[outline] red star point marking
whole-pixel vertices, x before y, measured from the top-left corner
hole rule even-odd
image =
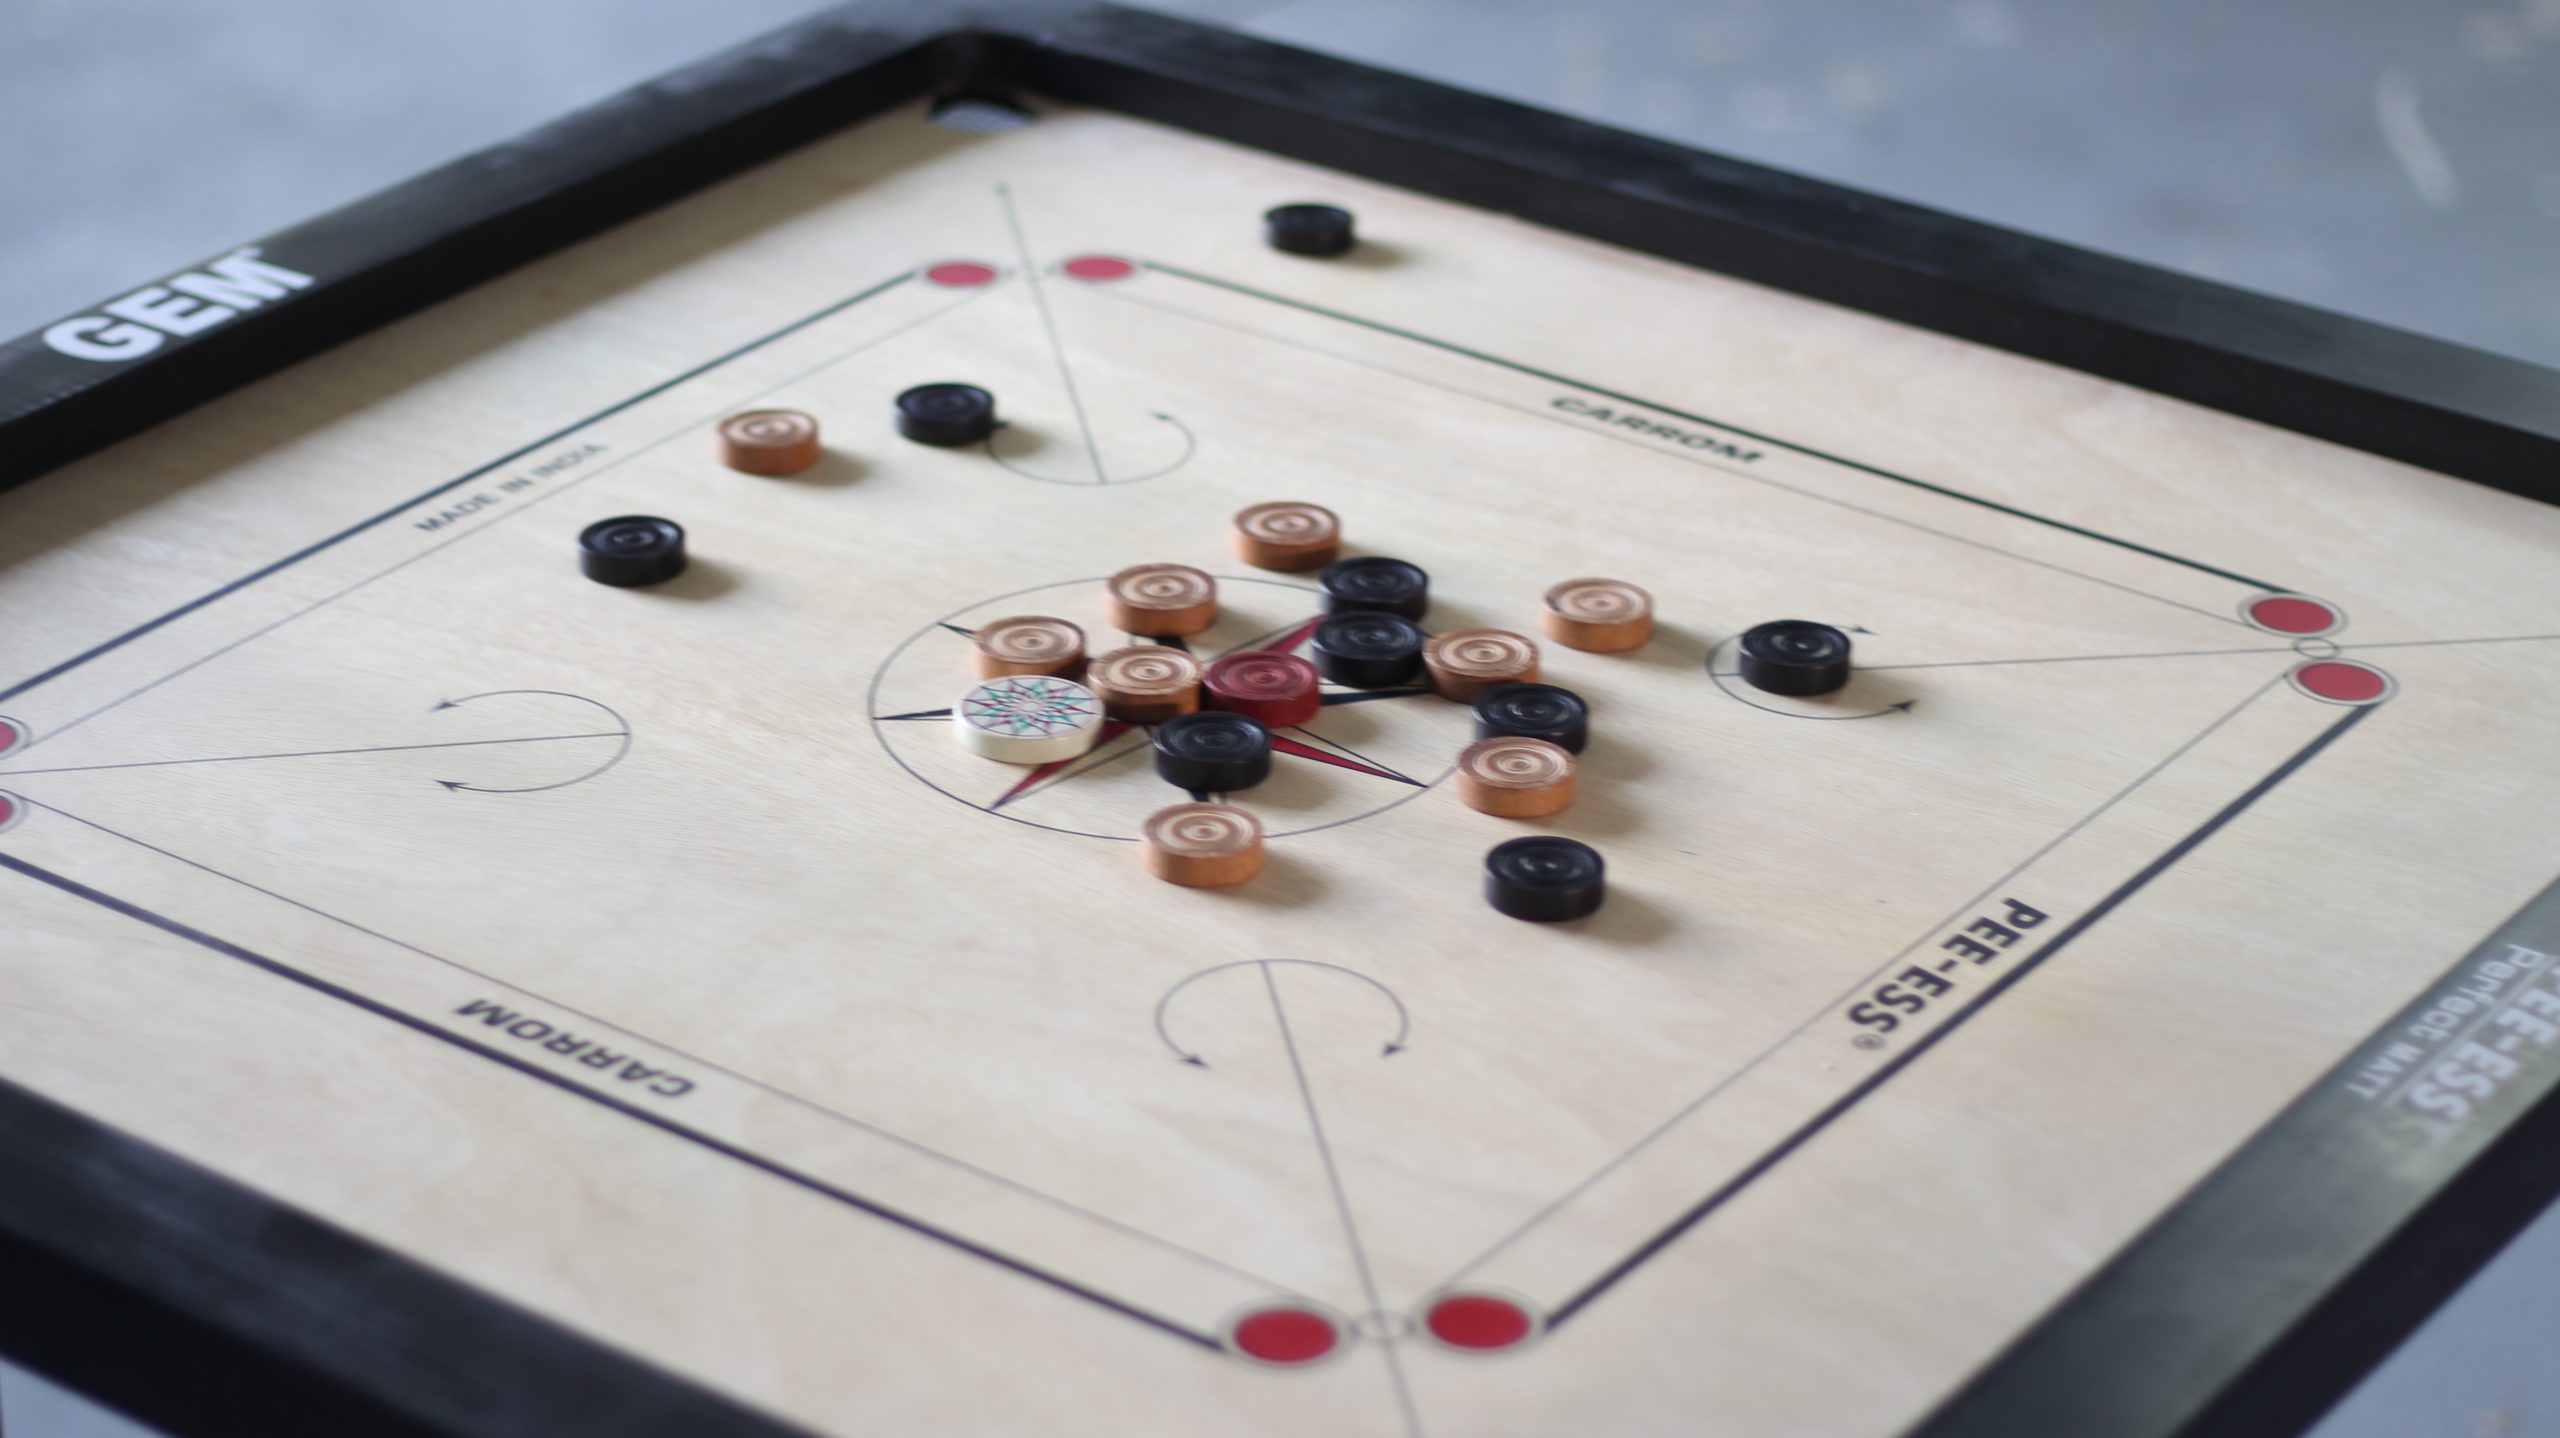
[[[1050,761],[1036,767],[998,798],[990,808],[1000,808],[1105,746],[1136,726],[1122,721],[1105,721],[1094,750],[1074,758]]]

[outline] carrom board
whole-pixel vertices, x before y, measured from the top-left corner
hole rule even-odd
[[[2560,579],[2552,374],[1136,11],[1030,7],[930,16],[838,11],[394,191],[81,311],[1,352],[1,553],[0,1344],[181,1433],[382,1434],[2144,1435],[2283,1432],[2310,1416],[2549,1194],[2560,993]],[[1295,648],[1318,609],[1310,580],[1232,559],[1229,517],[1275,498],[1331,507],[1351,545],[1431,572],[1430,625],[1534,629],[1547,585],[1602,574],[1650,589],[1661,627],[1638,652],[1544,654],[1596,715],[1573,808],[1533,824],[1471,812],[1446,781],[1468,711],[1425,692],[1332,690],[1241,804],[1271,833],[1266,871],[1226,892],[1155,882],[1131,837],[1170,791],[1131,729],[1065,766],[994,765],[950,738],[976,625],[1030,611],[1104,631],[1103,577],[1159,560],[1219,574],[1222,610],[1195,653]],[[1583,839],[1610,865],[1598,914],[1548,927],[1485,906],[1484,852],[1528,831]],[[1735,636],[1790,616],[1854,635],[1848,688],[1789,700],[1739,682]],[[692,567],[653,589],[587,583],[573,546],[589,522],[639,512],[688,527]],[[827,456],[787,479],[724,468],[711,426],[760,405],[818,416]],[[950,379],[988,388],[1007,422],[984,445],[936,449],[898,437],[893,396]],[[1267,248],[1261,213],[1303,199],[1353,210],[1363,242],[1330,261]]]

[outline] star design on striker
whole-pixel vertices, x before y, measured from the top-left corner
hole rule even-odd
[[[973,726],[1008,736],[1053,736],[1070,732],[1098,717],[1091,692],[1047,677],[1009,677],[978,686],[964,701],[964,716]]]

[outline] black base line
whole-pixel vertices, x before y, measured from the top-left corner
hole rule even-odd
[[[2301,652],[2292,645],[2273,645],[2251,648],[2055,656],[1919,662],[1860,666],[1861,672],[1881,672],[1906,670],[1993,667],[2274,653]],[[2341,654],[2362,650],[2437,647],[2560,640],[2559,634],[2442,639],[2364,642],[2335,641]],[[1716,671],[1718,677],[1739,677],[1735,671]]]
[[[497,746],[605,738],[629,738],[623,730],[586,733],[364,747],[318,751],[302,751],[59,767],[46,769],[0,770],[0,779],[40,775],[262,761]]]
[[[2216,657],[2290,652],[2290,645],[2203,650],[2056,656],[1923,662],[1859,666],[1861,673],[1927,669],[1976,668],[2192,657]],[[1719,671],[1725,677],[1739,677],[1738,671]]]
[[[745,1072],[636,1031],[613,1020],[383,932],[40,799],[25,801],[50,814],[369,938],[416,955],[453,972],[520,995],[534,1003],[611,1032],[645,1042],[698,1070],[711,1072],[804,1111],[858,1131],[978,1179],[1046,1205],[1059,1212],[1139,1240],[1166,1252],[1284,1296],[1297,1296],[1283,1284],[1103,1214]]]
[[[1117,303],[1148,309],[1315,355],[1560,426],[1569,430],[1703,468],[1862,516],[2153,601],[2235,627],[2252,627],[2236,615],[2204,608],[2050,560],[1935,527],[1913,519],[1683,448],[1661,448],[1612,427],[1586,425],[1553,410],[1518,403],[1327,348],[1249,328],[1240,324],[1121,292],[1097,289]]]
[[[2038,950],[1988,985],[1974,1003],[1954,1013],[1941,1025],[1920,1037],[1749,1165],[1558,1305],[1546,1321],[1550,1331],[1559,1327],[1759,1179],[1998,998],[2242,814],[2368,716],[2377,705],[2352,708],[2291,757],[2097,903]]]
[[[799,331],[875,297],[913,278],[910,270],[870,286],[590,414],[544,436],[430,488],[185,603],[1,691],[0,701],[9,700],[82,666],[156,630],[402,515],[416,506],[474,482],[499,469]]]
[[[654,452],[737,407],[750,404],[928,324],[991,292],[972,288],[966,296],[864,340],[817,363],[691,419],[570,477],[510,508],[501,509],[482,522],[468,524],[432,544],[224,644],[72,718],[38,732],[26,747],[48,742],[78,726],[234,652],[387,577],[481,535]]]
[[[2419,647],[2437,647],[2560,640],[2560,634],[2541,634],[2426,640],[2388,641],[2362,643],[2341,643],[2342,651]]]
[[[2097,806],[1924,929],[1881,963],[1862,973],[1804,1019],[1756,1052],[1595,1170],[1475,1256],[1436,1287],[1451,1288],[1578,1199],[1592,1187],[1711,1104],[1734,1085],[1900,965],[1929,938],[1979,906],[2158,777],[2283,682],[2279,674],[2267,680]]]
[[[2262,647],[2185,651],[1924,662],[1859,666],[1865,672],[1921,669],[1970,668],[2186,657],[2196,657],[2287,652],[2295,647],[2288,645]],[[2367,642],[2336,641],[2340,654],[2362,650],[2462,646],[2467,645],[2546,641],[2560,638],[2558,634]]]
[[[2090,539],[2274,594],[2296,592],[2286,587],[2010,505],[1687,411],[1391,325],[1155,260],[1141,260],[1146,269],[1398,338],[1518,373],[1737,434],[1754,441]]]
[[[104,892],[10,854],[0,852],[0,867],[219,955],[253,967],[647,1125],[814,1194],[871,1215],[893,1225],[1211,1351],[1225,1352],[1217,1337],[818,1178],[621,1099],[599,1093],[517,1057],[483,1045],[332,982]]]

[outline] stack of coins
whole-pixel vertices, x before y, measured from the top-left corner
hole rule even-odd
[[[1390,613],[1352,612],[1330,616],[1315,627],[1310,642],[1316,666],[1324,679],[1352,688],[1375,690],[1410,684],[1421,675],[1425,642],[1423,631],[1410,620]]]
[[[1265,833],[1252,813],[1212,798],[1248,790],[1269,778],[1275,748],[1311,752],[1274,739],[1273,731],[1311,723],[1325,711],[1324,683],[1364,692],[1337,696],[1344,703],[1422,680],[1435,693],[1471,706],[1476,738],[1456,759],[1452,789],[1470,809],[1502,818],[1535,819],[1563,813],[1575,800],[1579,753],[1588,742],[1590,706],[1576,692],[1542,682],[1539,643],[1514,631],[1476,626],[1425,636],[1431,577],[1410,562],[1375,555],[1342,560],[1340,520],[1317,504],[1271,501],[1237,513],[1230,543],[1244,563],[1279,572],[1324,571],[1316,583],[1326,617],[1292,636],[1307,642],[1313,662],[1279,646],[1230,653],[1204,664],[1184,642],[1219,623],[1219,581],[1191,565],[1152,562],[1122,569],[1105,582],[1108,624],[1142,641],[1087,659],[1085,631],[1063,618],[1026,614],[993,620],[971,633],[979,682],[950,711],[962,744],[975,753],[1014,764],[1054,763],[1092,752],[1108,722],[1149,726],[1155,774],[1196,801],[1159,809],[1143,821],[1139,847],[1148,872],[1178,887],[1216,889],[1248,882],[1263,868]],[[1561,923],[1594,914],[1605,896],[1605,861],[1587,843],[1536,834],[1501,844],[1485,856],[1484,897],[1497,912],[1538,923]],[[1653,598],[1639,585],[1585,576],[1547,588],[1540,618],[1546,637],[1570,650],[1607,654],[1639,649],[1653,636]],[[1740,643],[1743,677],[1775,692],[1817,695],[1846,679],[1848,638],[1831,627],[1784,620],[1752,629]],[[724,459],[753,473],[788,473],[815,461],[815,422],[786,410],[735,415],[721,426]],[[970,386],[925,386],[901,396],[901,431],[931,444],[983,438],[993,406]]]
[[[1418,622],[1427,615],[1429,604],[1429,575],[1418,566],[1400,559],[1372,555],[1340,560],[1325,567],[1318,580],[1328,615],[1359,611],[1392,613]]]

